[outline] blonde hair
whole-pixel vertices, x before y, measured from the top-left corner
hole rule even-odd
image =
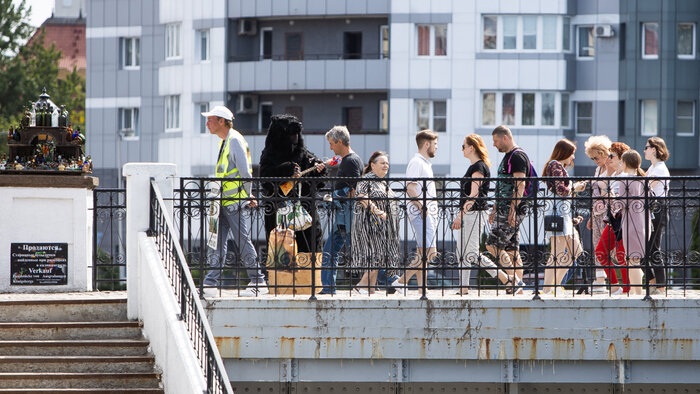
[[[609,155],[609,151],[612,144],[611,140],[607,136],[603,135],[595,135],[597,136],[592,136],[587,139],[584,144],[585,150],[585,154],[591,158],[595,157],[596,154],[601,156],[605,156]]]
[[[491,167],[491,163],[488,157],[488,153],[487,148],[481,136],[477,134],[470,134],[465,137],[465,142],[470,146],[474,147],[475,152],[481,161],[482,160],[488,166],[486,167]]]

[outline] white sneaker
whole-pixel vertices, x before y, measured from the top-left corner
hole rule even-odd
[[[265,283],[259,284],[249,284],[246,289],[240,292],[239,295],[241,297],[254,297],[267,294],[269,293],[269,289]]]
[[[611,291],[611,295],[615,296],[617,295],[621,295],[623,294],[623,290],[622,287],[619,287],[616,291],[612,292]]]
[[[396,280],[390,284],[390,286],[396,289],[397,293],[401,294],[402,295],[407,295],[408,288],[405,284],[401,283],[399,279]]]

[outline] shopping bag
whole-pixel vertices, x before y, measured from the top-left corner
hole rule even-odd
[[[266,267],[288,270],[294,268],[297,251],[297,247],[295,239],[294,231],[288,228],[277,227],[270,231],[269,235]]]

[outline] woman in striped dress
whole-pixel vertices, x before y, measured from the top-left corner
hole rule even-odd
[[[364,179],[357,184],[355,196],[357,200],[355,204],[351,235],[351,253],[350,266],[354,273],[363,273],[362,279],[357,283],[353,292],[360,294],[374,293],[378,270],[383,269],[387,271],[387,276],[395,275],[400,262],[398,231],[399,208],[396,200],[390,200],[396,196],[387,183],[383,179],[388,172],[389,166],[388,156],[385,152],[377,151],[372,154],[362,176]]]

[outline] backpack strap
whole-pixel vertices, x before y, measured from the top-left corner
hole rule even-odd
[[[517,147],[514,150],[513,148],[511,155],[508,160],[508,173],[511,174],[512,174],[511,160],[514,154],[519,151],[524,153],[525,154],[527,159],[526,161],[529,162],[529,158],[521,148]],[[532,176],[528,174],[528,177]],[[528,172],[530,172],[529,169],[528,167]]]

